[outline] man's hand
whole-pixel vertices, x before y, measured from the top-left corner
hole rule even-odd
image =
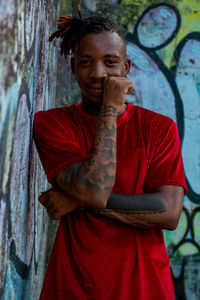
[[[56,188],[52,188],[40,194],[38,201],[39,200],[41,204],[45,207],[49,215],[55,220],[59,220],[63,215],[68,214],[74,211],[80,207],[80,205],[75,199],[68,195],[60,189]]]
[[[122,77],[111,76],[104,79],[104,87],[103,104],[106,105],[113,106],[117,109],[118,113],[121,110],[126,99],[127,94],[131,93],[133,89],[133,85],[129,78],[123,77]]]

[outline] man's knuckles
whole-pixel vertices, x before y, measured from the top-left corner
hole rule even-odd
[[[55,204],[55,198],[53,197],[54,196],[48,193],[46,193],[40,196],[39,197],[38,199],[41,204],[47,208],[47,207],[54,206]]]
[[[133,86],[131,81],[128,78],[124,77],[107,77],[104,83],[104,90],[108,92],[112,92],[110,91],[116,92],[120,92],[124,94],[127,94],[129,90],[132,90]]]
[[[38,199],[41,204],[45,204],[46,199],[46,195],[45,197],[43,193],[42,195],[40,195]]]
[[[124,85],[126,83],[126,79],[128,78],[122,77],[116,77],[112,76],[114,77],[107,77],[104,81],[104,85],[120,86]]]

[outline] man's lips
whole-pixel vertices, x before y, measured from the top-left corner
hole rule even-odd
[[[100,96],[102,95],[103,91],[103,86],[101,85],[95,84],[93,85],[88,85],[88,87],[90,90],[90,91],[93,95]]]

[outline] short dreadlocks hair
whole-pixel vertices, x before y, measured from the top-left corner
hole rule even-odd
[[[61,56],[64,52],[65,59],[74,49],[75,45],[84,35],[92,33],[96,34],[107,31],[108,32],[116,32],[125,44],[125,40],[123,34],[117,26],[117,25],[108,19],[100,16],[94,16],[86,18],[79,18],[72,16],[61,16],[57,21],[56,19],[57,25],[57,31],[52,34],[49,39],[50,43],[54,38],[62,38],[60,45],[60,52]]]

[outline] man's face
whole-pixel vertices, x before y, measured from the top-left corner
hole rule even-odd
[[[106,77],[110,76],[114,76],[123,77],[127,75],[130,67],[130,61],[125,58],[126,51],[124,43],[117,33],[113,32],[104,32],[97,34],[88,34],[82,37],[75,52],[75,57],[71,60],[72,71],[75,75],[80,88],[82,97],[82,101],[89,104],[90,103],[94,105],[100,105],[102,101],[103,97],[103,82]]]

